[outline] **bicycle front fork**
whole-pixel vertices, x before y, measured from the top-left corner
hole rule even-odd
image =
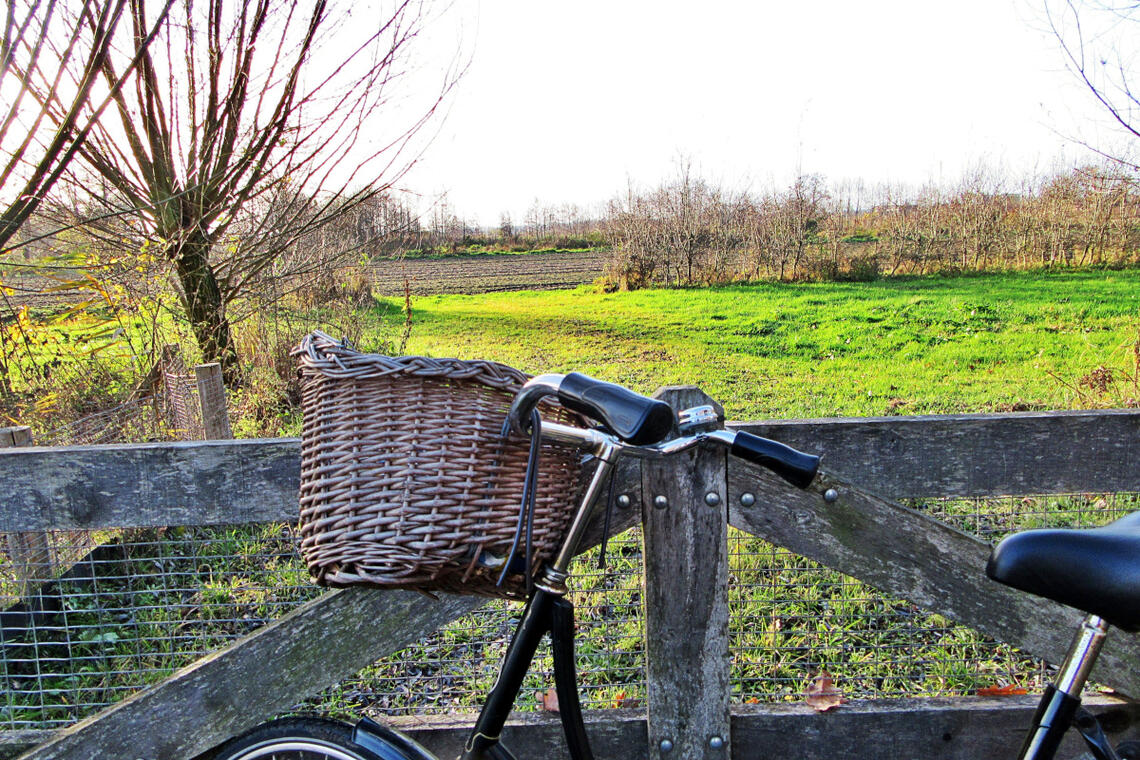
[[[1076,636],[1065,661],[1052,684],[1046,689],[1038,706],[1033,723],[1019,755],[1019,760],[1052,760],[1067,729],[1075,724],[1096,760],[1119,760],[1094,718],[1080,710],[1081,693],[1105,639],[1108,625],[1097,616],[1089,615],[1083,622]]]
[[[561,717],[570,755],[574,760],[593,760],[585,733],[576,682],[573,639],[574,634],[573,605],[560,594],[546,589],[540,583],[529,600],[507,651],[496,682],[483,706],[474,728],[466,743],[461,760],[512,760],[513,756],[499,741],[501,732],[543,635],[550,632],[553,653],[555,682]]]

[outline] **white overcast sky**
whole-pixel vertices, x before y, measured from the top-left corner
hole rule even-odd
[[[1049,35],[1041,5],[1031,0],[816,0],[812,2],[667,2],[486,0],[455,4],[424,50],[443,58],[460,28],[471,61],[434,141],[403,184],[429,197],[444,191],[457,214],[489,226],[497,224],[502,211],[520,221],[531,203],[595,205],[611,198],[627,185],[650,186],[673,174],[682,156],[707,180],[758,190],[786,186],[798,171],[823,174],[830,182],[859,179],[871,184],[952,183],[981,160],[1013,177],[1076,161],[1088,154],[1063,136],[1078,132],[1092,140],[1100,113],[1066,70],[1057,41]]]

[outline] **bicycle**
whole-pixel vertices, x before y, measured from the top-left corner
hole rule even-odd
[[[717,415],[713,407],[699,407],[676,413],[668,404],[577,373],[541,376],[528,381],[515,397],[506,422],[511,430],[532,438],[532,451],[538,440],[578,447],[593,455],[597,464],[555,556],[537,575],[493,686],[470,733],[460,760],[515,760],[498,738],[543,636],[551,634],[556,692],[567,746],[573,760],[592,760],[575,679],[573,607],[566,597],[570,563],[613,469],[622,456],[646,459],[668,457],[699,446],[726,446],[731,454],[764,467],[800,489],[810,489],[819,469],[819,458],[745,432],[716,429]],[[1140,630],[1140,538],[1140,512],[1093,530],[1035,530],[1010,535],[994,549],[985,572],[997,582],[1081,609],[1087,614],[1053,683],[1044,691],[1018,760],[1051,760],[1068,728],[1076,727],[1095,760],[1129,760],[1140,757],[1140,743],[1127,742],[1114,750],[1094,717],[1080,708],[1082,691],[1111,624],[1130,631]],[[219,760],[438,760],[409,737],[365,717],[352,724],[318,718],[288,718],[267,722],[219,747],[211,757]],[[598,424],[586,430],[541,419],[537,404],[548,395]],[[524,505],[535,473],[528,467]],[[669,439],[675,428],[681,435]]]

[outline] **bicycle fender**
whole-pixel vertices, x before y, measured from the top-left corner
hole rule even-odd
[[[374,754],[381,760],[439,760],[432,753],[409,737],[402,733],[364,717],[359,720],[353,729],[353,740],[356,744]]]

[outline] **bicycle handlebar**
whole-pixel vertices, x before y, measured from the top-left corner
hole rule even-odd
[[[672,408],[665,402],[645,397],[619,385],[597,380],[580,373],[575,372],[564,376],[558,388],[557,396],[563,405],[601,423],[622,440],[633,445],[647,445],[661,442],[672,430],[676,417]]]
[[[730,450],[733,455],[768,469],[796,487],[803,489],[808,487],[818,472],[820,457],[802,452],[781,443],[742,431],[736,431]]]
[[[509,419],[512,430],[520,434],[526,434],[531,411],[544,396],[555,395],[564,406],[580,413],[601,424],[622,441],[634,445],[647,445],[659,442],[673,430],[675,418],[672,408],[664,402],[640,395],[622,386],[602,381],[575,372],[565,375],[549,374],[536,377],[529,381],[518,394],[511,408]]]
[[[566,375],[541,375],[528,382],[516,396],[509,414],[510,427],[517,433],[526,434],[531,412],[544,396],[556,395],[565,406],[580,412],[603,425],[603,430],[584,430],[554,423],[542,422],[542,433],[545,438],[594,447],[606,460],[626,454],[645,459],[666,456],[709,442],[727,446],[733,455],[766,468],[798,488],[807,488],[818,471],[820,457],[795,450],[784,444],[740,431],[715,430],[662,441],[673,428],[676,417],[671,407],[661,401],[642,396],[621,386],[593,379],[579,373]]]

